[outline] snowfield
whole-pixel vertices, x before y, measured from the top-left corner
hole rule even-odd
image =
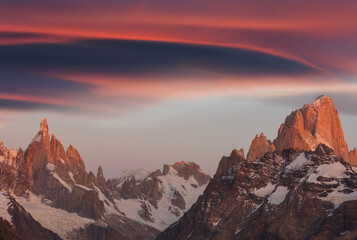
[[[160,189],[163,194],[162,198],[157,203],[158,207],[157,209],[148,201],[140,199],[116,199],[115,204],[120,211],[124,212],[126,216],[140,223],[146,224],[160,230],[163,230],[176,221],[182,216],[184,212],[188,210],[197,200],[199,196],[203,193],[207,185],[200,186],[194,178],[195,177],[190,177],[187,181],[183,178],[178,176],[178,174],[176,170],[170,166],[170,169],[167,175],[156,177],[160,182],[161,180]],[[184,210],[172,205],[171,201],[173,198],[175,191],[178,191],[184,199],[186,204]],[[142,204],[146,205],[151,215],[153,222],[142,219],[139,214]],[[170,211],[170,209],[180,215],[178,217]],[[192,184],[198,186],[197,188],[193,188]]]
[[[41,198],[30,192],[29,193],[29,198],[18,197],[14,196],[16,200],[25,210],[31,214],[33,218],[37,221],[44,227],[58,234],[61,238],[65,239],[67,238],[67,234],[77,229],[82,228],[87,224],[94,223],[94,221],[90,219],[84,218],[79,216],[75,213],[70,213],[66,211],[59,209],[51,207],[42,203]]]
[[[289,164],[286,168],[290,170],[297,170],[301,168],[303,166],[308,164],[309,162],[310,164],[310,160],[309,160],[305,157],[305,153],[301,153],[294,161]]]
[[[278,205],[282,202],[283,202],[286,196],[289,192],[288,188],[283,186],[279,186],[274,193],[273,193],[269,196],[269,200],[271,204]]]
[[[260,197],[264,197],[271,194],[274,190],[275,189],[275,185],[273,185],[270,181],[266,186],[257,190],[255,190],[255,195],[259,196]]]
[[[319,166],[316,170],[317,173],[312,173],[309,177],[307,181],[307,182],[312,183],[318,183],[320,182],[316,179],[319,177],[334,178],[336,179],[345,178],[349,177],[346,174],[346,169],[344,165],[343,165],[339,162],[333,162],[335,163],[327,164],[323,164]]]
[[[7,211],[7,210],[9,206],[10,201],[7,196],[6,196],[4,192],[0,191],[0,217],[1,217],[6,220],[10,223],[12,223],[12,217]]]

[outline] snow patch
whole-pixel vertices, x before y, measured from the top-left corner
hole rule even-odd
[[[255,190],[255,195],[257,195],[259,197],[264,197],[270,194],[274,191],[275,187],[275,185],[273,185],[270,181],[265,187]]]
[[[217,220],[219,221],[213,222],[213,227],[217,226],[219,224],[221,220],[222,219]]]
[[[306,165],[311,161],[306,158],[304,153],[301,153],[294,161],[289,164],[286,168],[290,170],[297,170],[301,168],[302,166]]]
[[[279,186],[274,193],[271,194],[269,198],[270,203],[275,205],[279,205],[285,198],[289,191],[287,187],[283,186]]]
[[[351,192],[352,193],[348,193],[338,192],[344,189],[344,187],[342,186],[337,187],[334,191],[330,193],[325,197],[320,198],[320,199],[332,202],[334,205],[335,209],[338,208],[341,203],[348,201],[357,200],[357,191]]]
[[[105,211],[106,213],[111,214],[118,214],[118,212],[115,207],[115,206],[103,193],[99,188],[92,183],[93,186],[98,193],[98,198],[104,203]]]
[[[343,165],[339,162],[333,162],[335,163],[327,164],[323,164],[319,166],[316,170],[317,173],[312,173],[307,180],[307,182],[312,183],[319,183],[317,180],[318,177],[334,178],[338,179],[347,177],[346,173],[346,169],[344,165]]]
[[[75,181],[74,176],[72,172],[68,172],[69,176],[74,183]]]
[[[46,169],[50,171],[53,177],[59,181],[69,192],[72,192],[72,187],[65,182],[65,181],[60,178],[57,173],[53,172],[55,169],[55,165],[51,163],[49,163],[46,165]]]
[[[30,192],[28,199],[22,197],[18,197],[14,196],[16,200],[25,210],[31,214],[33,218],[39,222],[42,226],[58,234],[62,239],[67,239],[67,234],[71,232],[76,229],[84,228],[86,224],[94,223],[94,221],[90,219],[84,218],[79,216],[75,213],[70,213],[61,209],[54,208],[46,205],[41,202],[41,198]]]
[[[56,170],[55,169],[55,168],[54,164],[50,163],[49,162],[46,166],[47,170],[52,171]]]
[[[53,177],[59,181],[69,192],[72,192],[72,187],[69,185],[58,176],[57,173],[52,173]]]
[[[9,206],[10,201],[7,196],[6,196],[4,192],[0,191],[0,216],[4,219],[8,221],[8,222],[12,224],[12,217],[8,212],[7,210]]]
[[[136,181],[143,181],[150,173],[147,171],[142,169],[139,169],[135,170],[126,170],[124,171],[115,178],[113,179],[117,179],[119,183],[117,184],[117,188],[121,188],[123,183],[126,181],[131,180],[131,178],[135,178]]]
[[[87,191],[94,191],[94,189],[89,188],[83,185],[78,184],[74,184],[77,186]]]

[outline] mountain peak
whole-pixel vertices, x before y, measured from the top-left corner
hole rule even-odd
[[[256,135],[252,142],[248,152],[247,159],[249,161],[254,161],[255,159],[263,157],[267,152],[271,152],[275,151],[275,145],[268,140],[264,134],[265,133],[261,133],[260,136]]]
[[[45,118],[43,118],[40,125],[39,131],[32,140],[30,144],[30,145],[35,142],[39,143],[42,142],[46,145],[45,146],[49,148],[50,142],[49,127],[48,129],[47,119]]]
[[[69,161],[72,165],[74,167],[78,167],[84,170],[85,170],[85,166],[83,160],[80,155],[77,149],[70,144],[68,148],[67,149],[66,154]]]
[[[315,102],[318,101],[327,100],[333,102],[331,98],[328,96],[323,94],[323,95],[318,96],[315,100]]]
[[[43,118],[40,125],[40,132],[44,133],[49,134],[49,130],[47,122],[47,119],[45,118]]]
[[[347,161],[349,160],[349,154],[348,147],[345,141],[343,132],[338,112],[332,99],[325,95],[321,95],[311,104],[306,104],[301,108],[293,112],[286,118],[284,123],[279,130],[277,139],[274,142],[277,150],[280,151],[291,148],[294,149],[298,149],[306,151],[312,150],[313,151],[317,148],[319,144],[324,144],[333,149],[336,154],[342,157]]]
[[[187,181],[190,177],[194,177],[197,182],[201,185],[207,183],[207,182],[210,177],[206,174],[202,172],[200,166],[197,164],[193,162],[188,162],[183,161],[179,162],[176,162],[176,163],[172,165],[168,165],[164,164],[163,169],[163,175],[167,175],[174,174],[184,178]]]
[[[240,150],[234,149],[231,153],[230,157],[235,158],[236,158],[240,157],[244,159],[245,157],[244,150],[242,147]]]

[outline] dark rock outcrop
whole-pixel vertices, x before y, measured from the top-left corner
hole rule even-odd
[[[0,217],[0,240],[23,240],[17,232],[15,228],[7,221]]]
[[[200,166],[195,163],[191,162],[180,161],[182,162],[177,162],[173,165],[167,165],[165,164],[163,168],[163,175],[167,175],[169,173],[170,169],[171,168],[172,168],[177,171],[178,175],[178,176],[182,177],[186,180],[188,180],[192,175],[196,181],[197,181],[199,185],[205,184],[209,181],[210,177],[206,174],[201,171]]]
[[[229,157],[223,156],[220,162],[219,163],[215,176],[219,176],[223,174],[226,170],[231,168],[231,167],[236,165],[240,163],[238,162],[245,161],[244,150],[242,149],[238,150],[234,149],[231,153]]]
[[[158,236],[157,240],[170,239],[182,240],[225,239],[343,239],[355,239],[357,228],[356,218],[357,204],[357,174],[342,158],[332,154],[330,147],[319,145],[316,152],[301,152],[297,150],[286,150],[269,154],[253,162],[242,159],[233,165],[229,165],[211,180],[204,193],[192,207],[179,221],[173,224]]]

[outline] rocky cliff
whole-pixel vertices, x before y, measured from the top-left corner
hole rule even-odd
[[[300,109],[293,111],[290,115],[286,117],[285,122],[280,126],[277,137],[272,144],[262,133],[258,138],[258,134],[253,140],[248,153],[247,159],[252,161],[265,155],[265,153],[272,152],[276,149],[279,151],[290,149],[298,149],[306,151],[310,150],[314,151],[318,145],[322,143],[333,149],[335,153],[343,158],[354,166],[357,166],[357,155],[355,150],[349,151],[347,144],[345,140],[338,112],[332,99],[325,95],[322,95],[315,100],[312,104],[306,104]]]
[[[349,150],[344,138],[344,134],[342,128],[338,112],[332,99],[325,95],[319,97],[310,105],[306,104],[302,108],[292,112],[281,126],[279,130],[278,135],[274,142],[277,150],[281,151],[285,149],[315,150],[318,145],[322,143],[332,148],[336,154],[342,157],[347,161],[350,161]]]
[[[253,161],[258,158],[263,157],[266,153],[275,151],[275,145],[268,140],[267,139],[263,133],[261,133],[260,136],[256,135],[252,142],[247,156],[247,160],[249,161]]]
[[[334,155],[333,150],[324,145],[319,145],[315,151],[285,150],[281,152],[269,153],[255,161],[248,161],[241,157],[237,158],[231,155],[230,160],[235,162],[225,169],[220,169],[208,185],[204,193],[192,207],[179,221],[173,224],[158,236],[157,240],[170,239],[192,239],[308,239],[357,239],[357,174],[353,168],[339,156]]]

